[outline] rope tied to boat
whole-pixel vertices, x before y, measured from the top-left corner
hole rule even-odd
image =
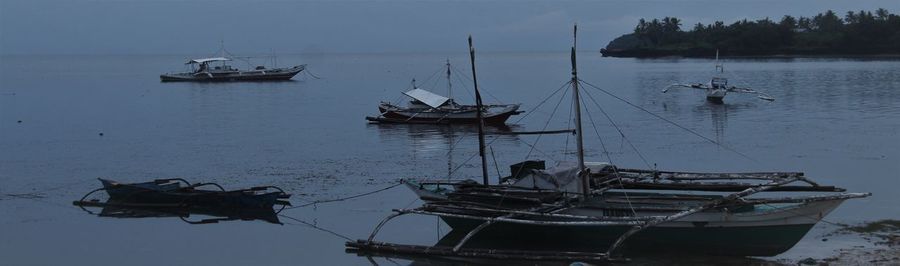
[[[321,203],[326,203],[343,201],[370,195],[385,191],[404,184],[405,183],[401,180],[397,182],[397,183],[387,187],[381,188],[376,190],[354,195],[341,198],[314,201],[312,202],[300,205],[289,207],[285,209],[292,209],[305,207],[310,206],[314,206]]]

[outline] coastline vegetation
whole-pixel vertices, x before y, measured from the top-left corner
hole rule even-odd
[[[612,41],[601,51],[604,56],[625,57],[658,57],[667,56],[712,57],[718,49],[725,55],[734,56],[774,56],[779,55],[796,56],[843,55],[900,55],[900,16],[891,13],[885,9],[881,8],[874,11],[848,11],[842,17],[830,10],[812,17],[796,17],[785,15],[778,22],[767,18],[754,21],[745,19],[726,25],[722,20],[709,24],[697,23],[688,31],[682,30],[682,21],[674,16],[650,20],[640,19],[633,32],[619,37]]]

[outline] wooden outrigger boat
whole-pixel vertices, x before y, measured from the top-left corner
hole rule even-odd
[[[224,63],[232,60],[225,57],[216,57],[212,58],[192,59],[184,64],[191,66],[192,71],[180,73],[168,73],[160,75],[161,82],[191,81],[202,82],[252,81],[280,81],[289,80],[299,73],[306,69],[306,65],[298,65],[287,68],[273,68],[269,69],[263,66],[258,66],[252,70],[240,70]],[[214,66],[215,62],[220,62],[220,65]]]
[[[512,175],[496,185],[489,185],[485,164],[483,134],[479,134],[480,154],[482,158],[482,184],[472,180],[456,181],[404,181],[425,203],[422,207],[397,210],[378,224],[368,239],[346,243],[350,251],[494,259],[542,257],[551,260],[606,260],[637,252],[666,253],[671,252],[745,256],[772,256],[790,249],[817,223],[847,199],[867,197],[870,193],[846,193],[840,188],[819,185],[798,172],[727,173],[701,173],[630,169],[621,169],[611,164],[584,162],[581,113],[575,51],[572,47],[572,89],[576,123],[577,163],[560,163],[550,169],[543,169],[543,163],[525,162],[510,167]],[[394,244],[375,241],[376,234],[390,219],[407,214],[438,216],[454,230],[466,234],[455,245],[438,247]],[[749,197],[762,192],[820,192],[829,194],[807,196]],[[470,247],[468,242],[489,239],[494,245]],[[546,253],[546,247],[560,248],[557,253]],[[470,52],[474,65],[474,52],[470,40]],[[480,100],[476,84],[476,102]]]
[[[98,207],[103,209],[96,215],[103,217],[128,218],[164,217],[178,217],[187,223],[196,224],[204,224],[235,220],[262,220],[272,223],[281,224],[277,217],[278,213],[291,203],[285,200],[291,196],[281,189],[273,186],[263,186],[237,190],[227,191],[216,183],[200,183],[192,184],[181,178],[159,179],[149,182],[133,183],[125,184],[105,179],[99,179],[104,187],[86,193],[79,201],[74,201],[73,205],[78,206],[89,213],[94,213],[86,207]],[[108,194],[108,198],[104,203],[96,199],[86,200],[90,195],[103,190]],[[218,217],[192,221],[187,219],[191,214]],[[199,189],[206,186],[215,186],[218,190]],[[282,208],[276,211],[272,208],[277,204]]]
[[[523,112],[518,110],[521,104],[512,104],[476,105],[460,105],[452,98],[439,95],[423,89],[418,88],[413,80],[413,89],[402,93],[412,99],[407,106],[401,106],[388,102],[381,102],[378,107],[380,114],[376,116],[366,116],[367,121],[381,123],[426,124],[476,124],[480,114],[482,122],[489,125],[503,125],[512,116]],[[451,67],[449,61],[446,65],[447,69],[448,91],[450,93]]]
[[[706,91],[706,99],[711,102],[716,103],[723,103],[723,99],[727,93],[736,93],[753,94],[757,96],[757,98],[768,101],[773,101],[776,99],[768,94],[745,87],[739,87],[728,84],[728,79],[720,76],[714,76],[709,83],[679,84],[674,84],[666,87],[662,92],[664,93],[668,92],[670,88],[684,88],[701,89]],[[718,62],[718,49],[716,55],[716,69],[718,73],[724,73],[724,66]]]
[[[290,205],[286,200],[291,196],[279,188],[271,186],[264,186],[245,189],[227,191],[219,185],[214,183],[200,183],[192,184],[181,178],[173,179],[160,179],[148,182],[124,184],[105,179],[99,179],[104,187],[90,192],[76,202],[82,202],[90,195],[99,191],[106,191],[110,200],[135,204],[169,206],[181,206],[185,207],[196,206],[204,206],[234,208],[271,208],[275,205]],[[199,189],[205,186],[215,186],[217,190]]]

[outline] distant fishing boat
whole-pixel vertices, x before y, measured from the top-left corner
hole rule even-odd
[[[224,57],[215,57],[211,58],[193,59],[185,63],[191,67],[191,72],[175,73],[170,73],[159,75],[162,82],[189,81],[203,82],[226,81],[268,81],[289,80],[306,68],[306,64],[293,66],[288,68],[273,68],[269,69],[264,66],[258,66],[251,70],[240,70],[225,63],[233,59]],[[222,63],[217,65],[213,63]]]
[[[412,99],[406,107],[387,102],[381,102],[378,107],[380,114],[376,116],[367,116],[366,120],[373,122],[384,123],[431,124],[476,124],[480,114],[485,124],[492,125],[504,125],[509,117],[523,112],[518,110],[521,104],[503,104],[483,105],[479,107],[475,105],[460,105],[452,98],[439,95],[424,89],[418,88],[414,79],[412,85],[413,89],[402,93]],[[447,69],[448,93],[451,93],[451,66],[448,60],[446,65]]]
[[[673,84],[665,88],[662,92],[665,93],[671,88],[686,88],[701,89],[706,91],[706,99],[711,102],[718,103],[723,103],[723,99],[728,92],[736,93],[753,94],[757,95],[757,98],[768,101],[773,101],[776,99],[768,94],[745,87],[739,87],[728,84],[728,79],[720,76],[713,76],[709,83],[679,84]],[[719,74],[724,72],[724,66],[719,61],[719,54],[717,49],[716,54],[716,70]]]

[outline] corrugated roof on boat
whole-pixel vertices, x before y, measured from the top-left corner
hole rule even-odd
[[[186,64],[198,63],[199,64],[208,62],[219,61],[230,61],[231,59],[223,57],[213,57],[215,58],[210,58],[194,59],[187,62]]]
[[[422,102],[427,105],[433,108],[438,108],[449,100],[449,98],[435,94],[431,92],[421,89],[417,88],[403,93],[412,98]]]

